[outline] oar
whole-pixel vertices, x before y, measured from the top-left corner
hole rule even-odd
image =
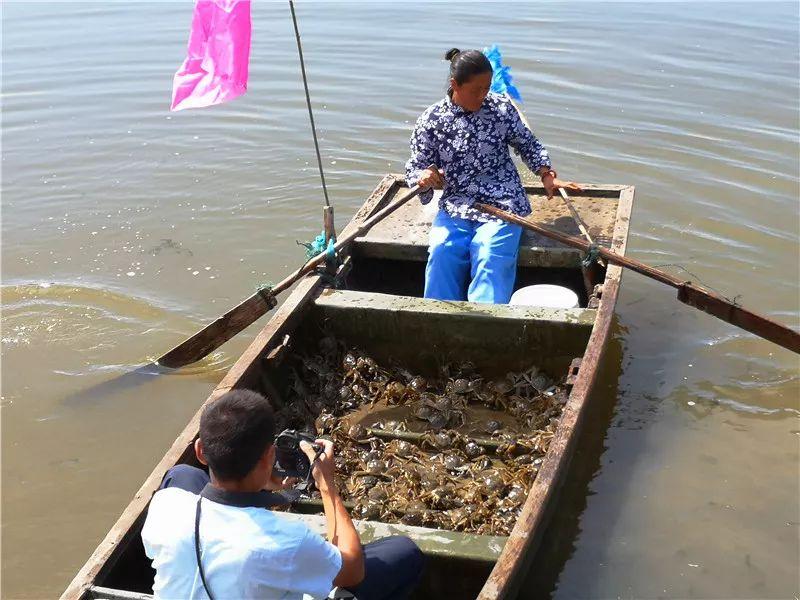
[[[590,244],[594,244],[594,241],[590,235],[587,227],[572,203],[567,193],[563,188],[559,187],[558,191],[572,218],[581,233]],[[517,111],[521,120],[527,129],[532,132],[530,124],[518,103],[507,93],[506,94],[512,105]],[[605,265],[601,259],[598,259],[598,263],[604,267]]]
[[[753,312],[701,286],[680,279],[638,261],[617,254],[605,248],[594,246],[598,253],[610,263],[627,268],[678,289],[677,298],[682,302],[694,307],[756,335],[800,354],[800,333],[783,324]],[[516,224],[566,245],[588,252],[592,246],[582,239],[551,230],[529,220],[482,203],[475,203],[474,207],[488,214]]]
[[[156,360],[159,365],[172,368],[185,366],[203,358],[261,317],[276,305],[275,296],[289,288],[301,278],[312,271],[325,260],[325,251],[310,260],[292,274],[270,289],[260,290],[183,342]],[[337,242],[333,248],[337,253],[348,246],[354,239],[363,235],[374,225],[391,214],[422,191],[415,185],[408,193],[379,211]]]

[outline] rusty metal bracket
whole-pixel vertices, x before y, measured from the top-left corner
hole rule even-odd
[[[582,357],[578,357],[573,359],[569,367],[565,383],[569,386],[573,386],[577,379],[579,371],[582,361]]]
[[[603,284],[596,284],[593,289],[588,301],[587,308],[594,309],[598,309],[599,305],[602,298],[603,288]]]

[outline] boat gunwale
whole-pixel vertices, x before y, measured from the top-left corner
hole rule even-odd
[[[477,600],[497,600],[513,596],[522,579],[525,559],[531,560],[544,532],[549,513],[567,473],[585,412],[588,396],[597,378],[600,362],[607,346],[623,269],[617,265],[608,265],[595,321],[577,376],[554,437],[520,514],[503,550],[479,595]],[[619,199],[611,248],[615,252],[624,255],[627,244],[632,206],[635,190],[634,186],[619,186]]]

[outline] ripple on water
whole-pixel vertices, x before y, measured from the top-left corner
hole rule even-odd
[[[730,329],[720,336],[704,340],[697,338],[694,352],[686,354],[692,361],[683,373],[694,372],[695,376],[686,377],[689,390],[702,403],[710,403],[723,406],[730,410],[758,415],[800,415],[800,377],[798,373],[796,356],[789,351],[765,342],[759,338],[740,330]],[[705,373],[714,373],[714,380],[705,377]]]
[[[155,356],[199,327],[196,323],[148,299],[112,290],[61,283],[28,283],[2,286],[3,320],[2,352],[4,359],[13,359],[14,352],[47,347],[49,356],[54,357],[51,373],[72,377],[123,374],[154,360]],[[223,371],[229,364],[222,352],[217,352],[178,373],[191,376],[198,373]],[[44,356],[37,366],[49,363],[48,358]]]

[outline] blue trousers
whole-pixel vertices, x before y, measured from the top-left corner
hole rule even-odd
[[[443,300],[467,300],[471,302],[496,303],[508,303],[513,292],[520,238],[522,230],[521,226],[500,222],[481,222],[453,217],[441,209],[434,219],[430,233],[429,256],[426,269],[424,297]]]
[[[403,536],[389,536],[364,545],[363,549],[365,561],[365,577],[361,583],[349,589],[357,600],[400,600],[408,598],[420,581],[424,566],[424,555],[412,540]],[[177,487],[198,495],[209,481],[209,476],[204,470],[188,465],[181,464],[171,468],[165,476],[159,489],[170,487]]]

